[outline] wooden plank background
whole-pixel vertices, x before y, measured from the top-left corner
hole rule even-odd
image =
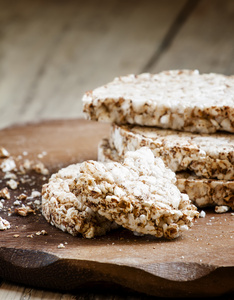
[[[204,72],[217,72],[227,74],[234,74],[234,0],[228,0],[104,0],[67,1],[59,0],[10,0],[6,1],[0,0],[0,128],[19,123],[44,119],[67,118],[76,118],[82,116],[82,107],[81,98],[84,92],[112,80],[116,76],[132,73],[151,72],[157,72],[168,69],[194,68]],[[33,289],[5,282],[0,280],[0,299],[10,300],[15,299],[123,299],[115,294],[107,296],[93,293],[64,294]],[[138,299],[135,295],[127,299]]]

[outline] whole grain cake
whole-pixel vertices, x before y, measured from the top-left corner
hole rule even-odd
[[[117,224],[108,220],[92,210],[82,201],[82,198],[77,198],[73,192],[74,186],[74,182],[80,177],[80,164],[74,164],[60,170],[59,172],[52,175],[48,183],[43,186],[42,193],[42,213],[47,221],[58,228],[75,236],[79,234],[83,235],[86,238],[92,238],[96,236],[104,235],[107,232],[118,227]]]
[[[225,206],[229,207],[234,211],[234,181],[225,180],[221,180],[202,178],[197,176],[190,172],[186,172],[176,172],[176,184],[179,190],[183,193],[188,194],[189,198],[197,207],[201,208],[206,207]],[[102,162],[111,162],[115,161],[119,162],[123,162],[123,156],[120,156],[115,148],[111,148],[110,144],[108,139],[104,139],[99,143],[98,150],[98,160]]]
[[[83,97],[83,110],[87,118],[91,120],[113,122],[119,124],[136,124],[146,126],[157,126],[163,128],[167,128],[186,131],[208,133],[212,133],[218,131],[223,131],[234,132],[234,76],[227,76],[213,73],[207,74],[200,74],[198,70],[173,70],[162,72],[158,74],[152,74],[146,73],[138,75],[129,75],[116,78],[111,82],[86,93]]]
[[[191,202],[186,194],[181,193],[175,184],[176,180],[175,173],[166,167],[160,158],[155,158],[151,150],[145,147],[135,151],[126,152],[123,163],[112,162],[104,164],[96,161],[87,161],[81,164],[80,169],[81,174],[74,185],[74,192],[81,203],[84,203],[94,211],[111,221],[115,221],[118,224],[139,234],[150,234],[158,237],[175,238],[190,227],[199,214],[196,208]]]
[[[225,180],[234,180],[234,135],[226,133],[201,134],[162,129],[155,127],[146,127],[130,125],[123,125],[121,126],[112,124],[110,138],[110,143],[111,147],[116,149],[119,155],[122,156],[128,151],[133,151],[138,149],[143,146],[149,147],[153,152],[156,157],[160,157],[169,168],[174,172],[183,171],[193,171],[197,176]]]

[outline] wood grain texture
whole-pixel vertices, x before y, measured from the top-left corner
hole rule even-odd
[[[234,74],[234,41],[233,37],[234,21],[234,2],[231,0],[221,1],[223,0],[206,0],[202,1],[199,1],[195,8],[187,20],[177,33],[177,34],[168,46],[162,52],[160,57],[149,66],[148,70],[152,72],[156,72],[169,69],[198,69],[202,72],[215,72],[230,75]]]
[[[30,0],[14,1],[8,1],[0,0],[0,22],[1,26],[0,45],[0,94],[1,126],[5,126],[15,122],[21,122],[44,118],[64,118],[80,116],[82,112],[81,103],[81,98],[84,92],[112,80],[115,76],[140,72],[146,61],[160,45],[161,41],[177,14],[187,0],[169,1],[171,0],[159,1],[148,0],[142,1],[129,0],[122,2],[117,0],[57,1]]]
[[[182,237],[172,241],[157,239],[151,236],[136,237],[132,232],[122,229],[114,231],[105,236],[89,240],[81,237],[74,237],[48,224],[39,211],[24,218],[14,214],[8,217],[8,210],[4,210],[0,215],[11,222],[12,228],[1,233],[0,262],[0,277],[28,285],[37,287],[67,290],[72,290],[89,285],[104,284],[113,284],[136,291],[156,296],[171,296],[176,292],[178,296],[215,296],[233,291],[234,269],[234,234],[233,230],[234,218],[230,213],[218,215],[207,209],[207,217],[198,220],[190,231],[186,232]],[[106,136],[109,130],[109,125],[81,120],[53,121],[11,128],[0,131],[1,144],[10,151],[13,157],[17,157],[26,151],[28,159],[35,160],[42,151],[46,151],[47,155],[41,159],[50,172],[54,172],[60,168],[69,164],[89,159],[96,159],[97,151],[97,145],[102,136]],[[29,172],[30,180],[27,184],[21,183],[18,189],[11,192],[11,200],[6,201],[6,208],[14,207],[13,202],[23,190],[30,196],[32,189],[41,190],[41,185],[47,180],[44,176]],[[44,236],[36,236],[36,232],[45,229],[49,234]],[[64,244],[65,248],[57,248],[60,243]],[[5,179],[0,185],[5,187]],[[219,286],[213,283],[218,280]],[[60,143],[63,135],[63,144]],[[32,238],[27,236],[34,234]],[[19,235],[16,239],[15,234]]]

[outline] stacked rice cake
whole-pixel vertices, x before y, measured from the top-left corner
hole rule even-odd
[[[129,150],[134,151],[143,146],[149,147],[156,157],[160,157],[168,167],[177,174],[177,184],[180,190],[188,194],[191,200],[199,207],[221,205],[233,208],[234,204],[233,182],[234,172],[233,164],[234,160],[234,104],[234,76],[226,76],[218,74],[201,74],[197,71],[183,70],[177,70],[152,74],[130,75],[117,78],[112,82],[85,94],[83,98],[84,111],[88,119],[99,121],[107,121],[113,123],[109,140],[102,142],[99,147],[99,159],[103,161],[112,160],[122,161],[123,155]]]
[[[156,126],[162,128],[167,128],[184,131],[209,133],[220,131],[234,132],[234,76],[226,76],[219,74],[200,74],[197,70],[193,71],[189,70],[177,70],[173,71],[165,71],[158,74],[151,74],[131,75],[115,78],[114,81],[87,93],[83,96],[84,112],[89,119],[99,121],[105,121],[120,124],[130,124],[146,126]]]

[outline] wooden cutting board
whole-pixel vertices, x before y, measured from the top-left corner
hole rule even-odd
[[[41,191],[41,185],[48,180],[48,176],[38,174],[34,171],[29,171],[23,175],[16,175],[20,186],[15,190],[10,190],[11,199],[4,202],[4,209],[0,211],[0,216],[8,220],[11,224],[11,228],[0,232],[0,277],[30,286],[46,288],[54,288],[58,290],[70,290],[81,287],[102,283],[104,288],[107,284],[118,285],[151,295],[158,296],[183,297],[194,296],[215,296],[227,293],[234,292],[234,217],[230,212],[223,214],[216,214],[211,210],[206,210],[206,217],[199,219],[191,229],[176,240],[170,241],[149,236],[140,237],[125,229],[118,229],[105,236],[92,239],[85,239],[81,237],[74,237],[48,224],[40,213],[40,208],[26,217],[15,215],[13,203],[19,194],[23,192],[30,195],[33,190]],[[100,140],[109,134],[109,125],[81,120],[58,120],[12,127],[0,131],[0,147],[5,147],[20,165],[26,158],[34,162],[41,161],[49,170],[50,174],[67,165],[89,159],[97,159],[97,146]],[[0,181],[1,188],[6,186],[6,178]],[[40,230],[45,230],[48,235],[36,235]],[[57,248],[62,243],[66,248]]]

